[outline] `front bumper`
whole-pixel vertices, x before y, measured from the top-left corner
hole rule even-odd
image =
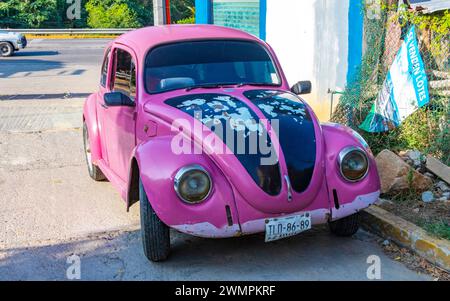
[[[175,229],[181,232],[195,236],[209,238],[222,238],[238,236],[264,232],[265,230],[265,222],[266,218],[263,218],[244,222],[242,225],[237,224],[229,225],[219,228],[208,222],[197,223],[193,224],[171,225],[170,227]],[[358,212],[368,207],[378,200],[380,194],[380,190],[374,192],[362,195],[358,195],[353,201],[342,205],[339,209],[331,208],[322,208],[309,211],[311,215],[313,225],[317,225],[340,219]],[[282,216],[290,216],[300,214],[303,212],[290,213]],[[245,231],[240,230],[245,228]],[[270,216],[271,218],[275,216]]]
[[[28,43],[28,42],[25,36],[22,36],[20,40],[17,44],[18,44],[18,48],[25,49]],[[18,50],[20,49],[15,49]]]

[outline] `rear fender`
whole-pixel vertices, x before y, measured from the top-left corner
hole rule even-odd
[[[87,98],[84,104],[83,111],[83,121],[86,123],[88,131],[92,158],[92,161],[95,165],[101,158],[101,146],[99,129],[97,117],[96,100],[97,94],[90,94]]]

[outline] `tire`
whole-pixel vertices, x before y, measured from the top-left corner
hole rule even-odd
[[[360,221],[360,213],[356,213],[351,215],[335,221],[329,222],[329,227],[331,232],[336,235],[339,236],[346,237],[354,235],[358,230],[359,229]]]
[[[101,181],[106,179],[106,178],[100,168],[92,163],[90,148],[90,143],[89,136],[86,123],[84,121],[83,123],[83,134],[84,150],[86,162],[88,169],[88,170],[90,177],[96,181]]]
[[[141,180],[139,180],[139,189],[140,209],[141,231],[144,254],[149,260],[154,262],[163,261],[168,258],[170,251],[170,228],[162,222],[152,208],[142,184]]]
[[[10,43],[6,42],[0,42],[0,56],[4,57],[8,57],[12,56],[14,52],[14,48],[13,47]]]

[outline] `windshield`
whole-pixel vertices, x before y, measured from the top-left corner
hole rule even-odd
[[[211,87],[222,85],[254,84],[265,85],[280,85],[281,83],[272,59],[264,47],[255,42],[228,40],[212,40],[210,41],[198,41],[182,42],[158,46],[147,55],[145,67],[145,85],[148,93],[156,93],[170,90],[200,86]]]

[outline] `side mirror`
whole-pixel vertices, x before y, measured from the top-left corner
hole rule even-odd
[[[124,106],[133,107],[135,106],[135,102],[128,96],[120,92],[110,92],[104,94],[104,101],[107,106]]]
[[[311,81],[299,81],[291,87],[291,92],[298,95],[303,94],[307,94],[311,93],[312,87]]]

